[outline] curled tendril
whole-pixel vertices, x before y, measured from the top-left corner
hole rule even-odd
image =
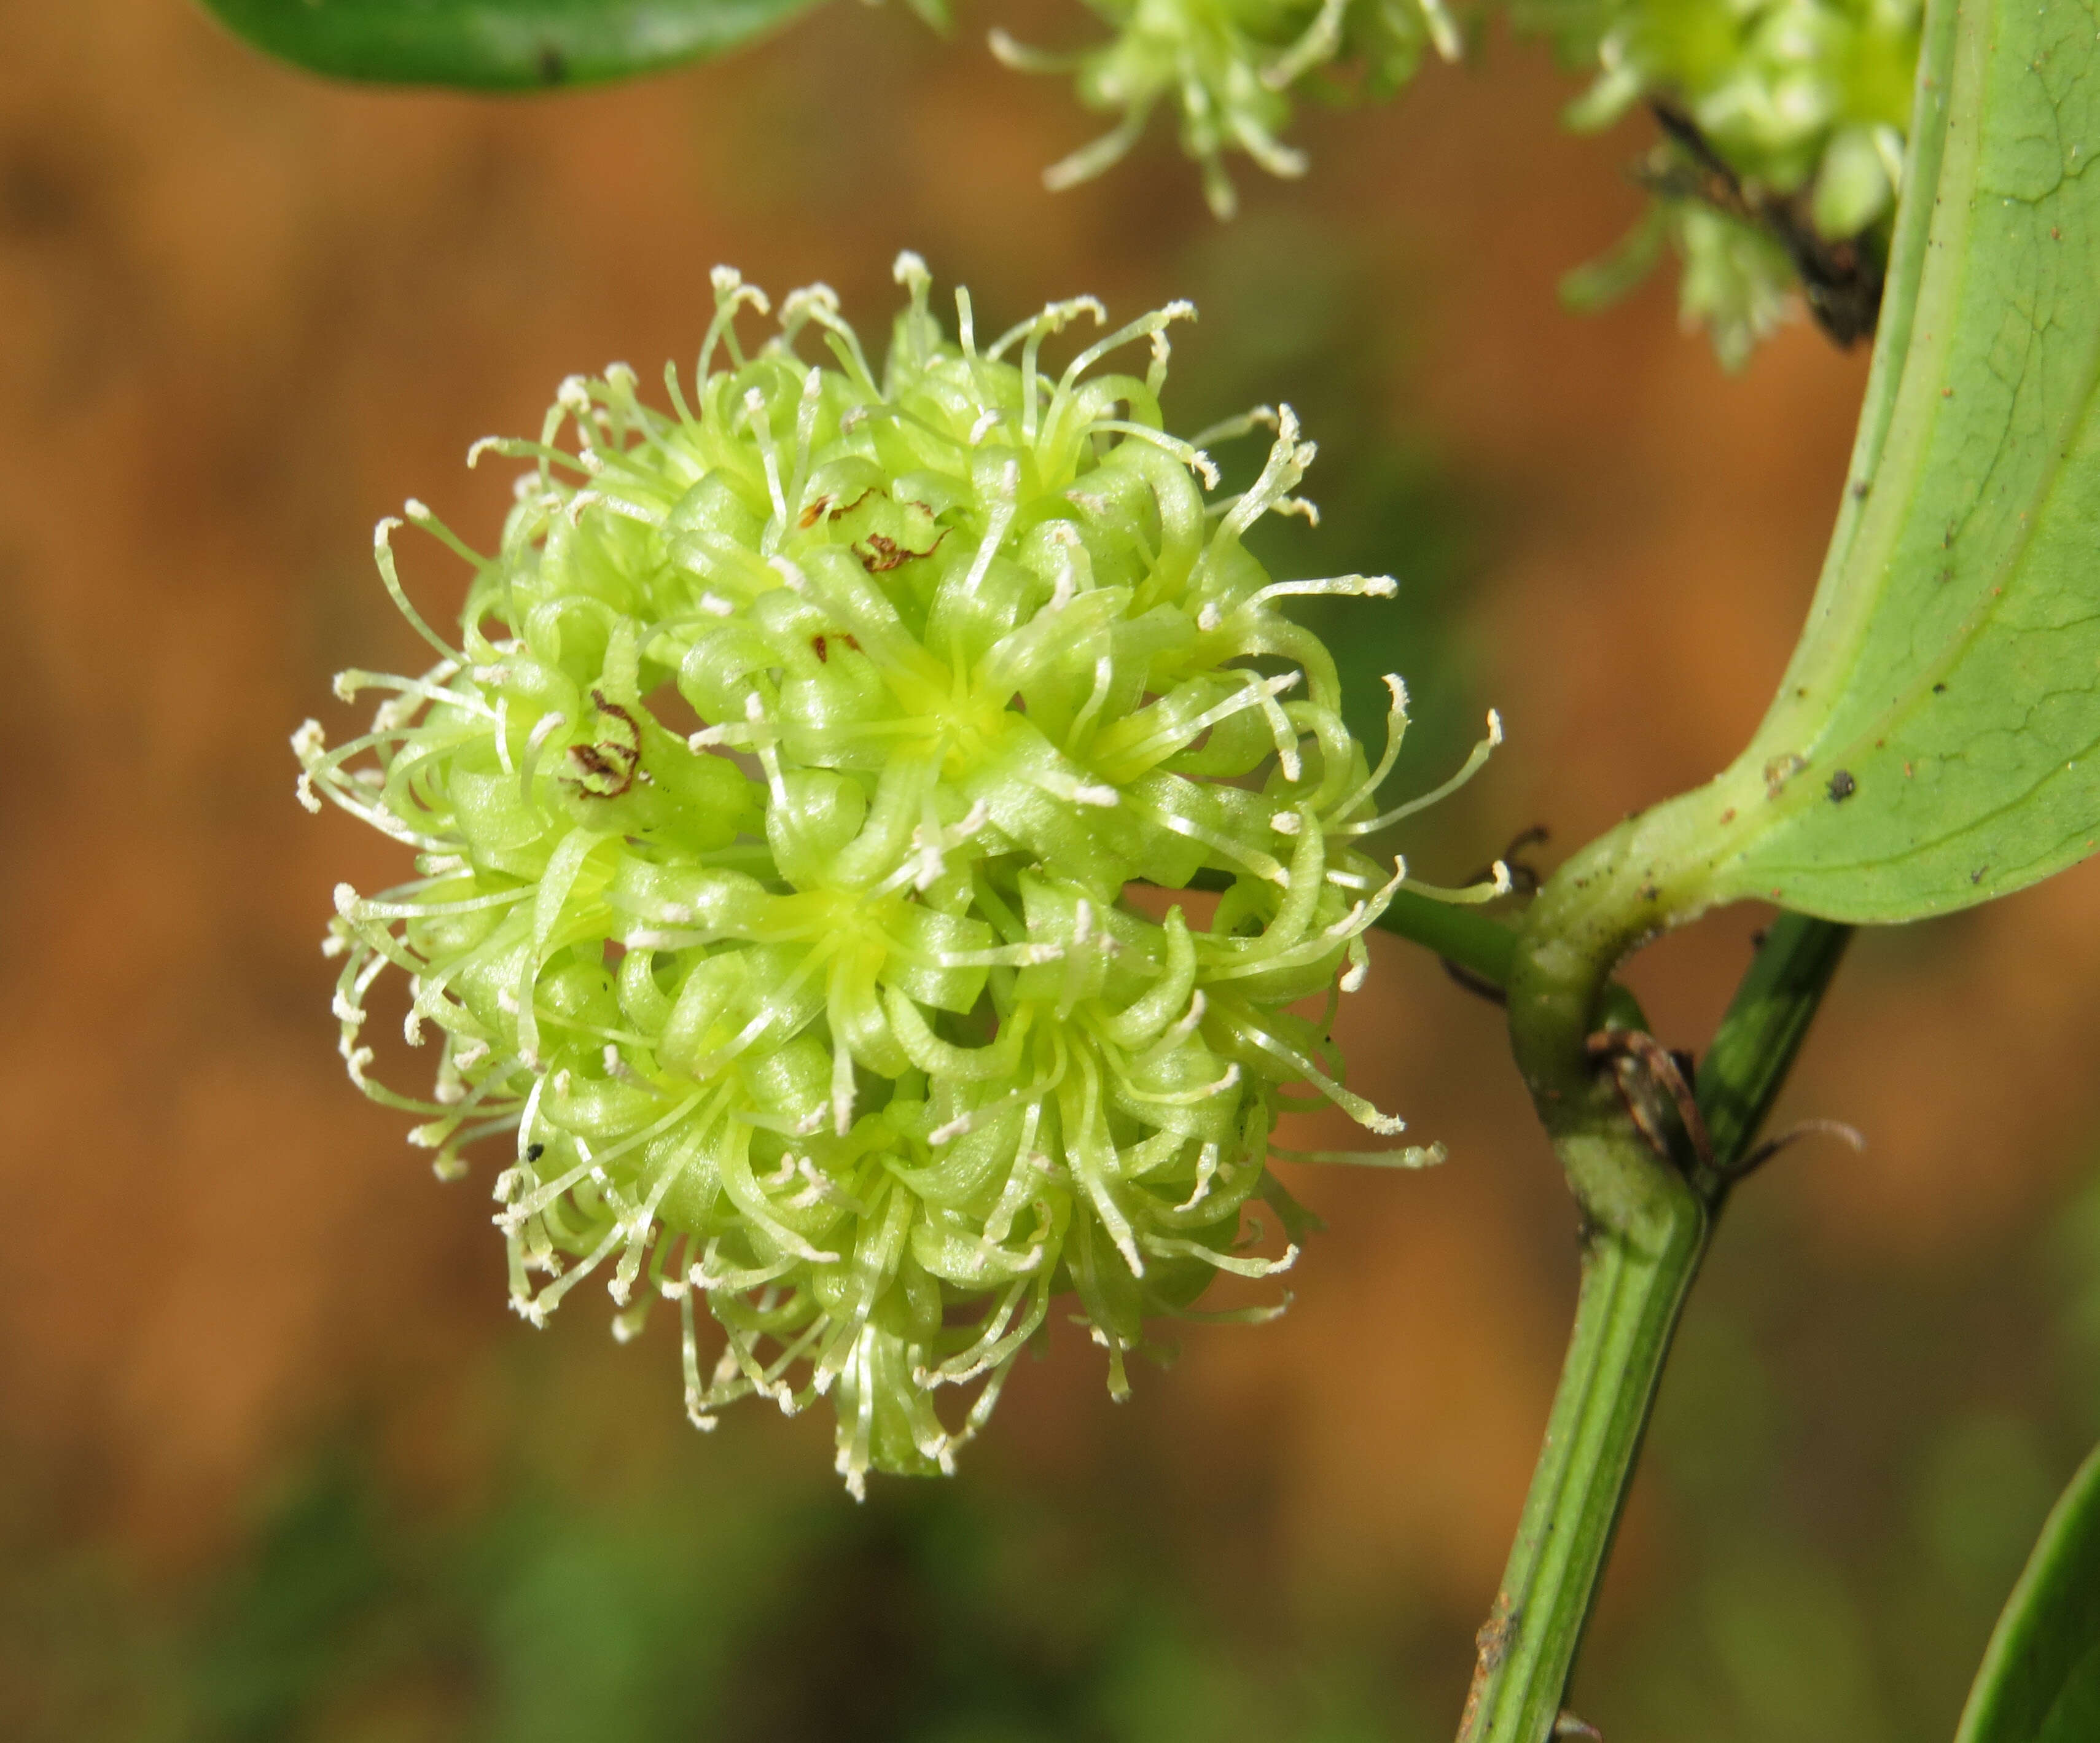
[[[769,299],[725,269],[695,371],[668,370],[660,410],[624,366],[564,382],[536,439],[475,444],[527,465],[497,551],[477,555],[417,504],[406,515],[474,568],[456,644],[413,614],[382,522],[377,554],[385,583],[440,656],[417,677],[344,673],[338,694],[381,695],[369,732],[331,748],[313,721],[294,735],[304,802],[333,801],[415,851],[417,877],[374,896],[341,885],[328,948],[343,960],[335,1006],[350,1075],[371,1097],[412,1114],[445,1176],[481,1145],[506,1153],[493,1189],[516,1310],[538,1325],[586,1277],[603,1279],[626,1338],[660,1300],[676,1303],[692,1420],[756,1393],[791,1411],[831,1398],[842,1473],[948,1470],[1059,1296],[1074,1295],[1120,1390],[1149,1318],[1189,1315],[1215,1277],[1271,1277],[1294,1262],[1301,1216],[1266,1167],[1278,1110],[1325,1101],[1388,1136],[1401,1125],[1350,1090],[1326,1018],[1368,967],[1363,938],[1405,876],[1360,853],[1406,721],[1400,683],[1375,766],[1346,730],[1334,660],[1281,607],[1304,591],[1390,594],[1384,576],[1276,584],[1241,543],[1260,516],[1290,511],[1312,450],[1286,407],[1260,479],[1240,496],[1207,503],[1209,457],[1167,433],[1159,409],[1177,304],[1098,336],[1053,369],[1045,342],[1106,323],[1092,299],[1057,303],[985,345],[962,291],[954,341],[931,312],[927,270],[909,254],[897,264],[907,297],[880,377],[822,285],[782,302],[777,335],[748,351],[739,328]],[[367,999],[390,968],[404,977],[408,1040],[438,1039],[435,1089],[410,1097],[373,1076]],[[1180,903],[1156,917],[1126,891],[1227,880],[1207,925]],[[945,1387],[977,1392],[953,1427],[935,1409]],[[1264,1239],[1254,1207],[1266,1201],[1283,1234]]]

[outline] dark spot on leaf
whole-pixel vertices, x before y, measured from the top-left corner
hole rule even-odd
[[[1937,682],[1932,687],[1933,693],[1937,695],[1947,692],[1948,686],[1943,682]]]
[[[1857,783],[1854,776],[1847,770],[1839,769],[1833,773],[1828,783],[1828,792],[1833,802],[1841,802],[1852,796],[1857,789]]]
[[[545,1147],[543,1143],[535,1142],[527,1146],[524,1154],[524,1160],[529,1163],[536,1163],[545,1154]]]
[[[1979,884],[1983,876],[1988,870],[1988,865],[1978,868],[1970,875],[1970,880],[1972,885]]]

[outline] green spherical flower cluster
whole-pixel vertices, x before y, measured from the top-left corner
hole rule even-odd
[[[945,1471],[1059,1295],[1073,1294],[1120,1391],[1148,1316],[1188,1314],[1216,1273],[1269,1277],[1296,1252],[1258,1251],[1257,1198],[1295,1216],[1265,1165],[1278,1110],[1325,1097],[1382,1134],[1400,1127],[1347,1088],[1327,1020],[1367,967],[1363,936],[1402,881],[1356,845],[1399,814],[1375,804],[1405,718],[1396,679],[1388,744],[1374,766],[1344,727],[1331,656],[1278,608],[1295,594],[1392,594],[1383,576],[1275,584],[1241,542],[1258,517],[1306,507],[1290,495],[1312,454],[1286,408],[1260,478],[1244,495],[1206,502],[1209,460],[1163,430],[1159,401],[1176,304],[1114,332],[1050,373],[1041,346],[1099,303],[1064,302],[981,347],[962,292],[957,343],[929,311],[927,271],[908,254],[897,268],[910,296],[880,378],[824,286],[787,298],[776,338],[747,356],[736,322],[767,299],[725,269],[689,400],[668,369],[669,413],[644,406],[629,369],[565,382],[539,440],[476,445],[532,461],[494,557],[474,555],[413,502],[407,514],[474,565],[457,648],[429,629],[401,592],[383,522],[377,554],[388,589],[440,658],[419,677],[343,673],[338,693],[386,692],[369,734],[330,750],[311,721],[294,737],[309,806],[324,795],[416,851],[418,877],[375,897],[337,890],[342,1053],[368,1094],[417,1114],[443,1175],[479,1140],[513,1150],[495,1185],[516,1309],[539,1324],[579,1281],[606,1267],[624,1338],[660,1296],[679,1304],[688,1410],[700,1426],[740,1395],[836,1405],[839,1467],[858,1494],[866,1470]],[[404,1097],[371,1078],[367,994],[390,964],[407,976],[408,1040],[434,1027],[442,1044],[433,1098]],[[1127,890],[1221,889],[1209,924]],[[935,1414],[940,1388],[982,1383],[959,1429]],[[1133,342],[1150,346],[1143,375],[1096,370]],[[721,1337],[708,1360],[695,1305],[702,1296]]]
[[[1590,90],[1569,111],[1570,123],[1584,131],[1606,127],[1640,101],[1661,101],[1683,116],[1738,185],[1717,201],[1700,193],[1706,166],[1675,146],[1676,174],[1662,165],[1648,177],[1659,193],[1656,212],[1623,264],[1639,267],[1670,243],[1686,262],[1681,305],[1688,324],[1706,326],[1726,361],[1740,362],[1781,320],[1798,269],[1799,240],[1864,244],[1878,259],[1899,186],[1920,38],[1921,0],[1534,0],[1524,15],[1551,30],[1568,56],[1600,68]],[[1768,220],[1784,202],[1783,235]]]
[[[1273,175],[1295,178],[1307,168],[1304,155],[1279,140],[1291,112],[1290,90],[1314,75],[1349,64],[1361,86],[1374,95],[1390,95],[1412,77],[1427,46],[1454,60],[1462,50],[1460,33],[1444,0],[1088,0],[1088,4],[1116,33],[1107,43],[1074,55],[1048,54],[1023,46],[1001,30],[991,33],[991,47],[1002,60],[1022,70],[1076,74],[1078,94],[1087,107],[1123,116],[1112,130],[1045,171],[1047,185],[1058,190],[1099,174],[1126,154],[1162,99],[1178,108],[1182,147],[1201,166],[1207,199],[1220,218],[1232,216],[1238,198],[1223,162],[1226,152],[1241,150]]]

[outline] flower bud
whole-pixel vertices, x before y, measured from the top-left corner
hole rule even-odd
[[[1177,304],[1106,334],[1053,371],[1044,342],[1104,311],[1090,298],[1057,304],[984,346],[960,291],[956,341],[935,320],[925,267],[908,254],[897,265],[908,297],[880,376],[823,285],[788,297],[774,338],[747,354],[738,327],[766,298],[718,269],[715,312],[690,383],[666,371],[667,411],[644,404],[631,370],[565,382],[538,439],[476,445],[529,463],[495,555],[474,556],[415,504],[407,515],[474,566],[456,647],[427,629],[400,589],[384,522],[377,549],[384,583],[440,657],[419,677],[344,673],[339,694],[382,693],[370,733],[331,749],[311,721],[295,736],[304,800],[331,799],[416,852],[417,877],[373,898],[338,889],[342,1052],[366,1092],[415,1114],[445,1176],[483,1143],[510,1152],[494,1189],[517,1311],[537,1325],[585,1277],[604,1280],[629,1336],[660,1299],[681,1316],[687,1409],[701,1427],[740,1396],[836,1405],[841,1472],[946,1471],[1061,1296],[1106,1350],[1113,1390],[1154,1317],[1189,1317],[1215,1276],[1272,1277],[1297,1254],[1264,1241],[1252,1207],[1267,1200],[1289,1236],[1303,1220],[1266,1167],[1279,1110],[1326,1100],[1382,1134],[1400,1127],[1348,1088],[1327,1019],[1367,966],[1363,938],[1403,877],[1360,852],[1405,720],[1397,680],[1385,750],[1374,766],[1344,726],[1334,660],[1281,607],[1299,593],[1392,594],[1383,576],[1275,584],[1242,543],[1255,519],[1304,507],[1292,494],[1314,452],[1285,408],[1260,479],[1242,495],[1206,501],[1209,458],[1166,430],[1160,405]],[[406,977],[408,1039],[438,1041],[435,1090],[423,1100],[382,1086],[360,1038],[369,989],[390,966]],[[1181,891],[1199,880],[1223,892],[1207,925],[1199,903],[1132,900],[1133,885]],[[977,1387],[954,1427],[936,1410],[944,1388]]]

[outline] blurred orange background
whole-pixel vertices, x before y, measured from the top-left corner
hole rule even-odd
[[[1555,121],[1573,86],[1535,49],[1497,37],[1466,70],[1432,68],[1394,105],[1301,116],[1312,174],[1289,186],[1239,170],[1244,215],[1221,229],[1162,132],[1103,181],[1053,197],[1038,174],[1089,133],[1065,86],[995,67],[982,28],[1069,43],[1097,27],[1050,5],[973,8],[947,44],[902,11],[835,5],[741,56],[629,87],[522,101],[333,88],[258,58],[180,0],[77,0],[12,10],[0,60],[0,1172],[14,1227],[0,1296],[1,1732],[29,1737],[183,1734],[180,1666],[131,1669],[112,1706],[113,1615],[152,1615],[164,1658],[313,1450],[354,1432],[408,1515],[484,1507],[522,1456],[581,1486],[735,1485],[778,1463],[832,1509],[827,1427],[736,1414],[704,1443],[679,1422],[674,1356],[660,1335],[616,1351],[587,1306],[536,1336],[510,1317],[481,1182],[446,1188],[341,1074],[319,938],[339,878],[369,889],[400,874],[388,845],[293,805],[289,735],[341,669],[416,657],[368,563],[372,522],[419,495],[474,542],[492,541],[508,481],[460,465],[474,437],[530,430],[564,373],[691,355],[720,260],[774,291],[823,277],[868,333],[887,324],[891,257],[914,247],[996,328],[1050,298],[1092,289],[1126,315],[1183,294],[1229,311],[1178,341],[1168,413],[1226,378],[1251,398],[1295,398],[1294,366],[1316,373],[1359,451],[1401,453],[1448,532],[1437,585],[1383,610],[1433,612],[1454,721],[1499,705],[1511,742],[1414,857],[1455,880],[1533,822],[1553,830],[1546,858],[1724,764],[1753,729],[1798,626],[1837,499],[1865,366],[1798,323],[1733,379],[1677,326],[1663,280],[1601,318],[1564,313],[1555,284],[1631,221],[1640,130],[1576,141]],[[1888,1621],[1888,1595],[1931,1581],[1935,1472],[2031,1474],[2014,1542],[2096,1427],[2093,1366],[2067,1379],[2057,1253],[2096,1125],[2100,928],[2090,867],[1983,911],[1858,942],[1780,1114],[1852,1122],[1868,1153],[1804,1144],[1742,1195],[1664,1403],[1665,1463],[1637,1494],[1582,1688],[1612,1739],[1944,1736],[2010,1568],[1991,1538],[1973,1603]],[[1501,1046],[1498,1014],[1385,939],[1346,1030],[1361,1087],[1453,1154],[1427,1176],[1295,1175],[1328,1227],[1297,1270],[1293,1311],[1265,1330],[1193,1328],[1180,1363],[1114,1409],[1078,1337],[1020,1373],[960,1484],[1080,1510],[1140,1468],[1163,1499],[1120,1525],[1204,1595],[1210,1569],[1300,1657],[1342,1642],[1394,1686],[1392,1726],[1448,1735],[1543,1423],[1573,1292],[1573,1215]],[[1747,911],[1667,941],[1630,971],[1667,1041],[1702,1046],[1749,953]],[[251,1735],[473,1736],[470,1697],[440,1692]],[[1865,1643],[1835,1670],[1740,1657],[1740,1608],[1767,1607]],[[418,550],[409,585],[439,609],[464,576]],[[1423,563],[1405,540],[1368,558],[1408,580]],[[92,1569],[95,1600],[53,1608]]]

